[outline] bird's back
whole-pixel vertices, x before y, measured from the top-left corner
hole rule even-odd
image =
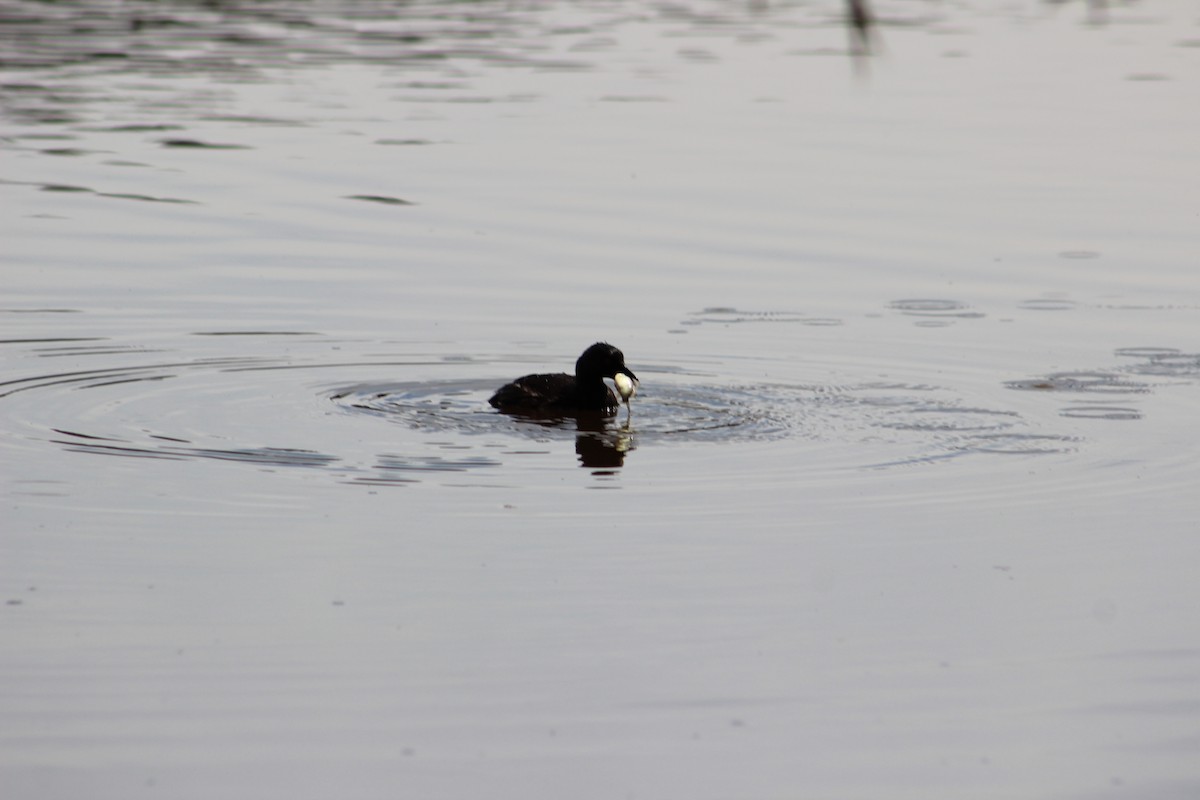
[[[573,401],[576,380],[574,376],[563,373],[549,373],[526,375],[498,389],[489,400],[491,406],[502,409],[533,409],[569,406]]]

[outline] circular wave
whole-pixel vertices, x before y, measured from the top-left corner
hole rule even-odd
[[[699,442],[754,441],[784,437],[795,427],[800,410],[793,399],[791,408],[771,403],[756,387],[728,387],[660,385],[646,388],[646,383],[629,407],[606,419],[569,415],[533,417],[505,414],[491,408],[486,401],[495,387],[494,382],[464,381],[356,384],[329,390],[329,399],[348,412],[364,412],[420,430],[469,434],[502,433],[539,438],[557,434],[572,435],[581,428],[612,428],[635,432],[642,441]]]
[[[500,381],[476,375],[512,372],[512,360],[492,362],[451,355],[364,355],[371,343],[331,343],[318,334],[295,334],[282,346],[279,338],[245,332],[130,347],[99,339],[31,343],[36,368],[0,383],[0,402],[7,405],[9,423],[0,432],[8,444],[27,449],[53,446],[70,452],[135,460],[227,462],[264,470],[297,469],[322,472],[348,482],[408,484],[436,475],[506,469],[573,447],[577,463],[588,468],[617,468],[638,448],[732,446],[792,439],[806,442],[800,470],[877,468],[985,454],[1036,455],[1074,451],[1076,439],[1039,431],[1017,412],[969,401],[946,387],[898,382],[837,385],[713,384],[703,377],[667,368],[641,369],[643,382],[630,407],[608,417],[525,417],[497,412],[486,401]],[[1139,388],[1109,375],[1069,373],[1051,377],[1053,388],[1094,391]],[[1100,418],[1130,418],[1124,408],[1081,412]],[[425,380],[363,380],[366,375],[421,375]],[[1165,352],[1154,355],[1176,366],[1184,360]],[[46,370],[47,363],[72,366]]]

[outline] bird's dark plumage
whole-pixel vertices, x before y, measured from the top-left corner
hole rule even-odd
[[[526,375],[500,388],[488,401],[492,406],[506,412],[549,412],[553,413],[592,412],[614,412],[618,407],[618,400],[603,380],[621,373],[637,382],[635,374],[625,366],[624,357],[620,350],[609,344],[601,342],[591,345],[576,361],[575,374],[558,373]]]

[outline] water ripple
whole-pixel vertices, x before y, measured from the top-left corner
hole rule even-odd
[[[73,453],[135,459],[235,464],[261,469],[319,471],[343,482],[405,485],[470,473],[477,482],[508,480],[509,471],[548,458],[611,472],[642,448],[746,447],[793,439],[814,457],[798,467],[814,476],[834,470],[894,468],[967,457],[1041,456],[1074,452],[1082,442],[1068,433],[1043,429],[1051,415],[1036,423],[1018,411],[932,383],[897,380],[830,383],[719,382],[711,375],[644,359],[638,366],[643,385],[631,408],[610,416],[525,417],[497,412],[486,401],[501,379],[528,366],[520,358],[441,352],[379,354],[382,342],[333,341],[321,334],[299,330],[203,330],[173,340],[131,343],[96,336],[38,337],[9,343],[23,369],[0,383],[9,423],[0,435],[23,449],[48,445]],[[1181,375],[1196,370],[1196,358],[1168,348],[1131,348],[1120,353],[1136,362],[1120,371],[1074,371],[1006,384],[1011,388],[1060,392],[1071,400],[1057,417],[1120,420],[1140,419],[1140,410],[1106,398],[1148,393],[1150,380],[1133,380],[1138,371],[1172,369]],[[795,320],[792,314],[712,308],[700,313],[708,319]],[[365,375],[418,375],[422,380],[362,380]],[[701,364],[720,365],[721,356],[694,354]],[[70,359],[70,369],[44,369]]]
[[[574,436],[580,426],[592,421],[572,415],[527,417],[500,414],[485,403],[496,385],[494,381],[444,381],[440,382],[364,384],[331,389],[329,399],[349,412],[366,412],[416,429],[437,432],[449,431],[466,434],[498,433],[537,439],[556,436]],[[636,430],[640,441],[698,442],[703,441],[746,441],[776,438],[786,435],[790,428],[786,409],[773,408],[755,387],[724,387],[657,385],[644,384],[628,417],[629,427]],[[609,420],[613,426],[627,419],[624,411]]]

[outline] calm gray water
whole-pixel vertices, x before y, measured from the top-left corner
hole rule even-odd
[[[190,3],[9,1],[0,7],[0,500],[0,785],[6,798],[872,798],[1178,799],[1200,797],[1200,435],[1196,421],[1200,384],[1200,18],[1193,3],[875,3],[870,54],[858,53],[840,2],[312,2]],[[524,421],[491,410],[489,392],[521,373],[564,370],[596,339],[617,343],[642,381],[630,410],[607,420]]]

